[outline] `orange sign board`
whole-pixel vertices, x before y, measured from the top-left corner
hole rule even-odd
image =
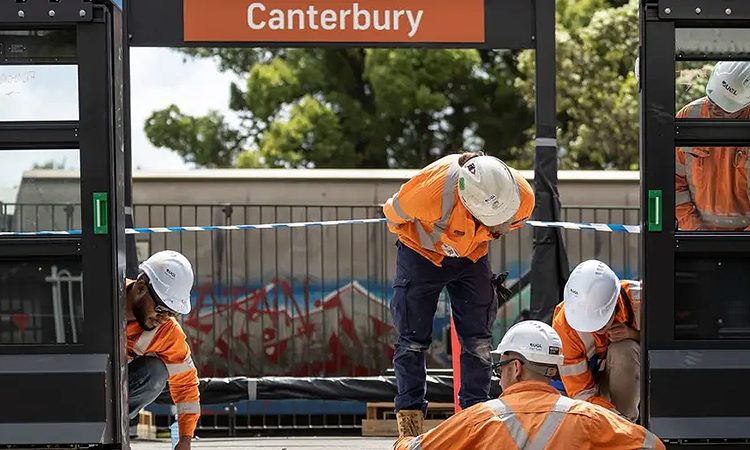
[[[189,42],[285,42],[418,43],[483,43],[485,39],[484,0],[296,0],[184,0],[184,41]]]

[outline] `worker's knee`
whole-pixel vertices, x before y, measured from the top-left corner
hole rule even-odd
[[[491,349],[491,338],[468,338],[464,339],[461,339],[461,354],[468,354],[476,357],[487,364],[491,364],[491,357],[490,353]]]
[[[164,362],[160,359],[156,357],[147,357],[140,357],[142,366],[142,369],[146,375],[146,380],[144,386],[144,390],[158,394],[163,390],[166,385],[168,378],[168,371]]]
[[[634,366],[639,368],[640,364],[640,344],[633,340],[627,339],[622,341],[610,344],[607,351],[607,366],[612,367]]]
[[[403,336],[399,336],[395,348],[396,352],[426,352],[429,348],[432,340],[420,340],[408,337]]]

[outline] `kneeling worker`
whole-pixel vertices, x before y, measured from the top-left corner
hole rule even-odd
[[[560,336],[549,325],[538,321],[524,321],[515,325],[506,333],[494,354],[499,355],[500,361],[493,365],[503,391],[500,397],[463,410],[431,430],[419,436],[399,438],[394,445],[394,450],[432,450],[445,449],[456,450],[587,449],[629,450],[642,449],[665,449],[664,445],[654,434],[611,411],[590,403],[563,396],[549,384],[563,361]]]
[[[560,369],[560,375],[567,393],[570,397],[591,402],[620,413],[633,422],[637,419],[640,400],[640,333],[639,316],[641,291],[640,282],[627,280],[620,281],[614,272],[604,263],[597,260],[588,260],[580,264],[572,271],[564,291],[564,300],[555,310],[552,325],[563,341],[564,361]]]
[[[154,254],[139,266],[140,273],[136,280],[126,280],[127,348],[128,355],[129,413],[132,427],[141,409],[154,401],[163,390],[168,380],[171,396],[177,408],[180,440],[175,450],[188,450],[200,415],[200,409],[197,371],[191,358],[191,352],[184,333],[175,316],[189,313],[191,306],[190,297],[194,276],[190,262],[179,252],[165,250]]]

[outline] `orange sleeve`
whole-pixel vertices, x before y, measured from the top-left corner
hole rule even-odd
[[[689,186],[686,171],[686,156],[679,146],[675,151],[675,216],[678,222],[678,226],[680,230],[691,230],[691,231],[704,229],[703,223],[691,196],[689,190]],[[677,113],[676,118],[685,118],[689,107],[685,107]]]
[[[402,185],[399,191],[386,201],[383,207],[383,211],[388,223],[389,229],[394,232],[403,224],[408,222],[419,221],[423,223],[431,223],[440,219],[442,198],[443,177],[431,177],[423,170]]]
[[[577,332],[564,321],[564,313],[562,309],[558,309],[553,320],[553,327],[561,339],[564,358],[563,365],[559,368],[562,381],[569,397],[599,405],[605,408],[615,410],[614,405],[599,395],[599,387],[590,368],[585,346]]]
[[[623,417],[615,413],[599,408],[595,408],[594,413],[588,422],[588,431],[587,435],[591,441],[592,448],[623,449],[623,450],[636,449],[665,450],[665,445],[658,437],[646,429],[638,425],[632,423]]]
[[[516,214],[510,227],[510,231],[523,227],[526,220],[528,220],[532,216],[535,206],[535,195],[532,187],[528,181],[523,177],[519,171],[511,168],[510,169],[519,188],[520,196],[520,205]]]
[[[178,423],[180,436],[193,436],[200,416],[200,405],[199,382],[197,371],[191,357],[191,352],[184,332],[178,323],[172,319],[164,336],[159,339],[159,346],[155,349],[157,354],[164,362],[170,375],[168,379],[170,392],[178,412]]]

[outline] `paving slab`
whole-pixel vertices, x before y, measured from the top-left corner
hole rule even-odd
[[[228,450],[249,449],[284,450],[391,450],[395,438],[327,437],[268,437],[264,438],[223,438],[194,440],[191,446],[193,450],[212,449],[224,449]],[[143,441],[133,441],[131,446],[133,450],[167,450],[171,449],[169,440]]]

